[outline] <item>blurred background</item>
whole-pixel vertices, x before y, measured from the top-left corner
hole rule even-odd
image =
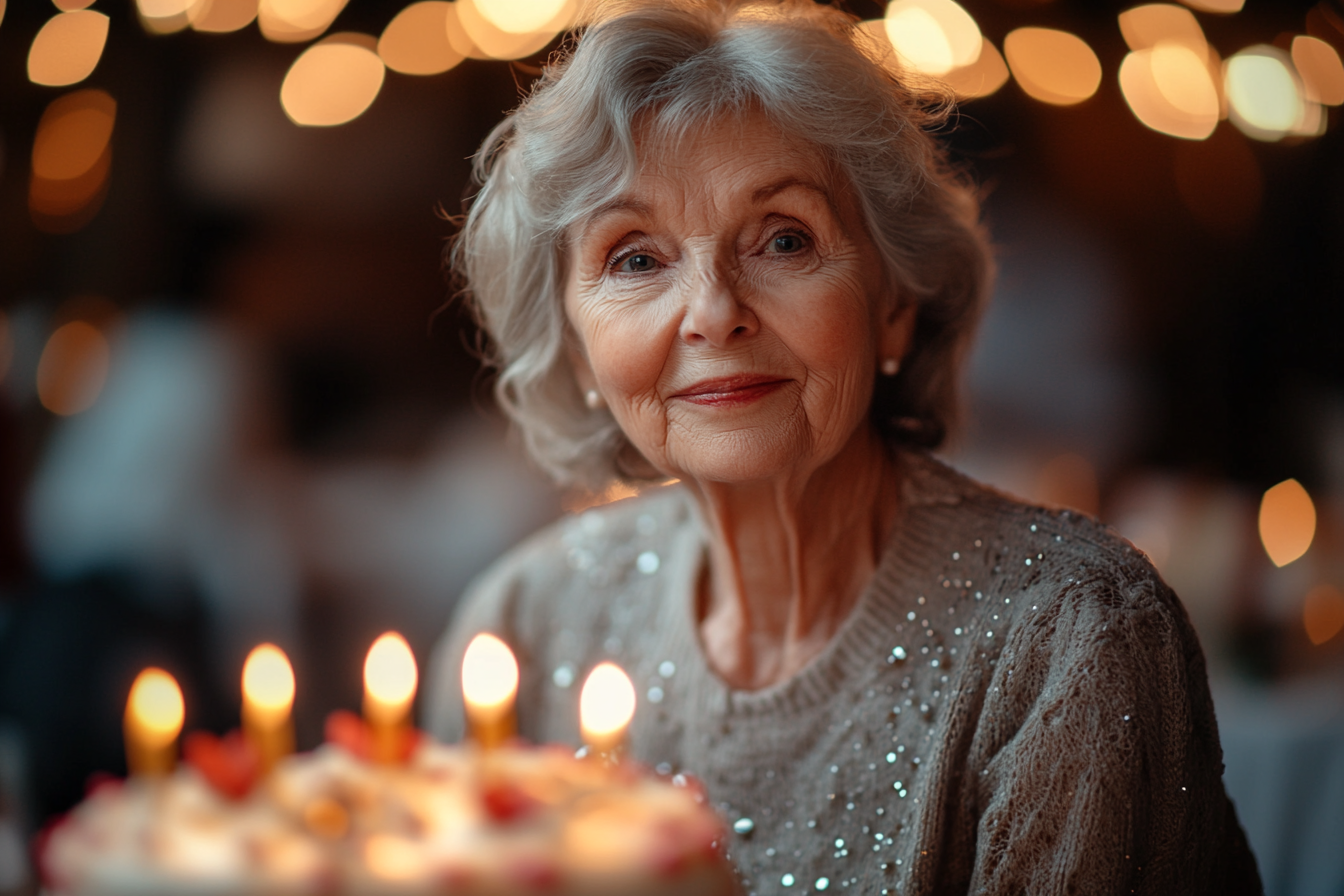
[[[35,830],[80,799],[92,773],[124,774],[120,718],[131,679],[150,663],[171,670],[185,692],[188,730],[236,727],[242,657],[263,639],[282,645],[296,666],[298,745],[314,747],[330,710],[359,706],[363,652],[380,631],[401,630],[423,662],[467,580],[517,539],[554,517],[618,495],[559,494],[524,462],[494,409],[474,355],[478,334],[450,297],[439,259],[466,194],[469,158],[484,135],[528,88],[576,15],[564,0],[81,0],[0,0],[0,895],[36,892],[27,846]],[[844,4],[902,64],[947,81],[965,101],[945,140],[981,185],[1002,273],[970,370],[971,425],[947,457],[976,476],[1016,495],[1097,515],[1146,552],[1185,601],[1208,656],[1232,793],[1270,894],[1344,894],[1344,382],[1344,4],[1222,0],[1142,5],[1074,0],[852,0]]]

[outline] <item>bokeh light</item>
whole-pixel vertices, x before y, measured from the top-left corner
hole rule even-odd
[[[379,55],[388,68],[405,74],[426,75],[442,73],[454,67],[466,57],[455,48],[449,38],[448,26],[449,16],[456,16],[452,3],[441,0],[422,0],[407,7],[388,24],[378,42],[377,49]]]
[[[90,323],[76,319],[61,326],[49,338],[40,358],[37,371],[37,389],[40,402],[49,411],[63,417],[85,411],[96,402],[106,380],[110,359],[109,345],[102,332]]]
[[[34,83],[49,86],[67,86],[83,80],[93,72],[101,58],[106,41],[110,22],[106,15],[92,10],[78,10],[70,12],[60,12],[47,21],[34,38],[30,48],[27,63],[28,78]]]
[[[201,0],[189,10],[190,25],[196,31],[210,33],[227,33],[240,30],[251,24],[258,16],[258,0]]]
[[[1023,27],[1010,32],[1004,40],[1004,55],[1014,78],[1028,95],[1043,102],[1058,105],[1072,105],[1090,98],[1099,87],[1102,74],[1099,59],[1085,41],[1069,32],[1037,27]]]
[[[1258,45],[1238,52],[1226,61],[1224,68],[1225,89],[1228,97],[1230,121],[1247,135],[1263,141],[1277,141],[1299,125],[1304,116],[1304,105],[1297,81],[1286,55],[1272,46]]]
[[[885,28],[892,46],[904,62],[916,71],[935,76],[944,75],[956,68],[974,63],[979,56],[982,40],[978,25],[966,10],[952,0],[895,0],[886,8]]]
[[[991,95],[1003,86],[1009,78],[1009,70],[1003,57],[988,38],[983,38],[979,55],[975,61],[969,65],[956,68],[941,77],[961,99],[970,99]]]
[[[462,29],[478,51],[488,58],[503,60],[521,59],[538,53],[553,41],[559,32],[568,27],[574,17],[576,2],[567,2],[549,22],[537,31],[521,34],[509,32],[501,29],[484,16],[476,4],[476,0],[456,0],[457,19]]]
[[[53,0],[55,6],[62,11],[72,11],[85,9],[92,5],[95,0]],[[0,0],[0,18],[2,18],[4,5],[3,0]]]
[[[1291,44],[1291,57],[1294,65],[1303,82],[1304,95],[1307,100],[1326,105],[1344,105],[1344,63],[1331,45],[1320,39],[1308,36],[1296,36]]]
[[[1232,14],[1240,11],[1244,5],[1245,0],[1181,0],[1187,5],[1199,11],[1218,14]]]
[[[344,7],[346,0],[260,0],[257,17],[259,29],[268,40],[281,43],[305,42],[321,35],[331,24]]]
[[[86,89],[61,96],[51,102],[40,119],[32,150],[32,175],[29,194],[29,208],[34,221],[42,230],[59,233],[76,231],[96,214],[107,184],[111,157],[111,138],[115,123],[116,101],[102,90]]]
[[[1344,629],[1344,593],[1329,584],[1320,584],[1309,591],[1303,603],[1303,625],[1311,644],[1319,646],[1331,640]]]
[[[483,17],[500,30],[515,34],[531,34],[547,28],[565,6],[567,0],[474,0],[476,9]]]
[[[171,34],[187,28],[191,22],[191,14],[194,7],[209,0],[136,0],[136,7],[139,19],[143,27],[152,34]]]
[[[282,84],[280,95],[284,111],[295,124],[310,126],[333,126],[347,123],[364,113],[377,97],[385,78],[385,67],[376,50],[377,41],[369,35],[341,33],[329,37],[307,49],[292,64]]]
[[[1206,40],[1202,29],[1192,13],[1187,8],[1163,3],[1152,3],[1132,8],[1119,14],[1118,19],[1121,31],[1127,45],[1134,51],[1149,49],[1161,43],[1178,43],[1202,53]]]
[[[127,703],[127,716],[136,719],[140,726],[140,736],[148,741],[150,746],[164,746],[173,742],[181,731],[185,715],[185,707],[182,692],[176,680],[167,672],[158,668],[150,667],[141,671],[133,683]]]
[[[1304,487],[1295,479],[1288,479],[1267,490],[1262,497],[1258,520],[1259,533],[1266,552],[1275,566],[1282,567],[1302,557],[1310,547],[1314,538],[1317,518],[1313,501]]]
[[[1207,65],[1207,59],[1182,43],[1162,42],[1149,49],[1134,50],[1123,59],[1119,73],[1119,83],[1126,102],[1138,120],[1155,131],[1186,139],[1203,140],[1212,134],[1220,118],[1220,105],[1218,91]]]
[[[246,700],[254,707],[273,716],[287,714],[293,706],[296,684],[292,667],[285,653],[273,644],[265,643],[253,648],[246,659],[242,674],[242,692]]]
[[[412,700],[416,692],[418,681],[418,672],[414,655],[404,637],[396,632],[387,632],[377,638],[367,653],[364,668],[364,677],[366,692],[382,704],[401,706]]]

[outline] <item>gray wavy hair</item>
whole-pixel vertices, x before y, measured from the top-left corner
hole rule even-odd
[[[586,408],[571,366],[568,344],[573,336],[562,307],[569,232],[600,206],[627,188],[638,167],[636,135],[684,136],[704,122],[761,110],[780,130],[812,143],[854,190],[871,237],[902,300],[919,305],[913,343],[898,377],[877,377],[871,420],[891,442],[933,449],[942,443],[958,417],[961,365],[993,275],[975,193],[951,167],[930,132],[946,123],[951,103],[900,72],[852,17],[809,0],[745,3],[720,0],[611,4],[547,69],[527,98],[486,138],[473,164],[478,191],[449,254],[449,265],[465,283],[464,294],[489,339],[485,360],[497,368],[496,398],[520,430],[531,457],[560,483],[602,488],[614,477],[630,481],[655,476],[607,411]]]

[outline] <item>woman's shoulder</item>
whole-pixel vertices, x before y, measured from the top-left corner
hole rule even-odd
[[[1022,585],[1049,579],[1065,586],[1080,586],[1090,582],[1106,582],[1120,590],[1152,593],[1169,592],[1147,556],[1119,533],[1096,518],[1074,509],[1036,505],[980,482],[931,455],[911,455],[907,461],[905,500],[925,523],[944,528],[952,539],[964,542],[969,536],[973,550],[992,566],[992,574],[1016,581]]]
[[[546,526],[501,556],[468,587],[465,603],[508,604],[515,613],[538,599],[551,604],[573,592],[577,595],[605,590],[636,574],[651,574],[665,559],[665,555],[697,525],[688,494],[677,485],[654,488],[639,495],[570,514]]]

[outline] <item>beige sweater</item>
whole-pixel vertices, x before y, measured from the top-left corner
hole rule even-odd
[[[1142,555],[1090,519],[1022,505],[976,484],[928,457],[908,455],[899,517],[874,578],[832,643],[793,679],[757,692],[732,691],[708,669],[699,646],[693,616],[695,585],[704,561],[704,530],[687,494],[675,486],[561,521],[511,552],[475,585],[435,658],[428,706],[431,731],[446,740],[461,737],[460,657],[474,633],[491,630],[513,645],[522,669],[519,729],[529,739],[578,744],[577,701],[582,678],[599,660],[612,659],[629,671],[641,698],[629,737],[633,756],[660,769],[697,774],[732,827],[728,849],[751,894],[847,889],[861,894],[1225,894],[1261,892],[1255,864],[1221,783],[1221,754],[1202,654],[1182,607]]]

